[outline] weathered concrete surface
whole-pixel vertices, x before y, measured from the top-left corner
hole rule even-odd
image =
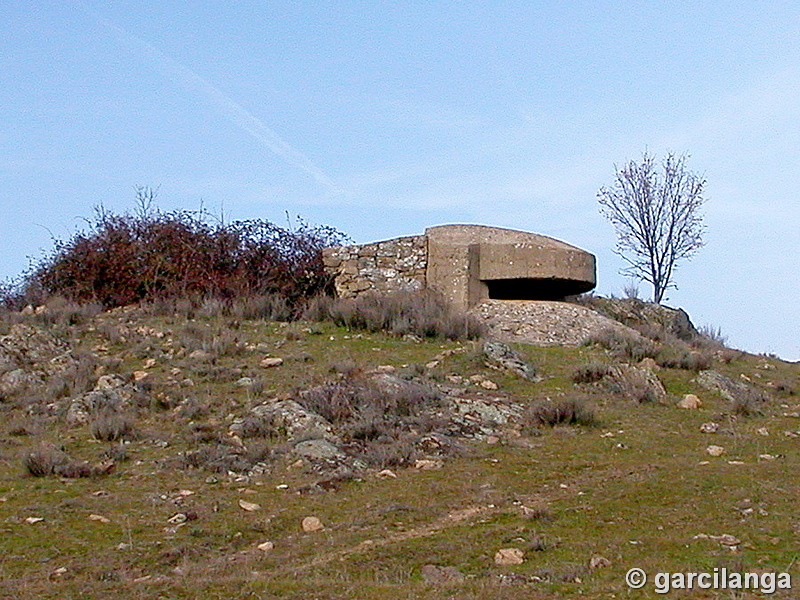
[[[465,310],[487,299],[520,300],[555,300],[588,291],[595,286],[595,260],[593,255],[563,242],[541,235],[501,228],[477,225],[443,225],[426,229],[424,235],[399,238],[371,244],[327,249],[323,254],[325,266],[334,276],[337,293],[342,297],[351,297],[366,292],[412,291],[427,288],[439,291],[458,309]]]

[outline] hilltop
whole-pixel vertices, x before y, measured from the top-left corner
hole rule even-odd
[[[797,365],[733,350],[700,336],[677,315],[643,303],[592,298],[582,306],[619,327],[593,331],[581,346],[494,342],[466,324],[419,333],[395,319],[391,332],[369,324],[362,307],[323,306],[294,322],[274,322],[269,298],[237,302],[172,300],[108,309],[51,299],[42,306],[3,312],[0,321],[0,501],[3,511],[1,596],[11,598],[492,598],[659,597],[651,585],[632,593],[625,584],[625,572],[636,566],[650,573],[715,569],[793,572],[800,523],[796,516],[800,371]],[[711,591],[685,597],[719,598]],[[778,591],[771,597],[790,598],[792,592]]]

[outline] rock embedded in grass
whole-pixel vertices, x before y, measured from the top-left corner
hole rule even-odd
[[[325,529],[320,519],[314,516],[304,517],[301,524],[303,531],[310,533],[316,532]]]
[[[523,564],[525,560],[524,557],[524,553],[521,549],[515,548],[504,548],[497,551],[494,557],[495,564],[499,566],[511,566]]]

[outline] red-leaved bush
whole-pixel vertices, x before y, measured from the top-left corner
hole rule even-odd
[[[290,306],[297,310],[311,297],[327,291],[331,283],[323,268],[321,251],[324,247],[345,243],[347,237],[329,226],[310,226],[301,221],[299,227],[289,231],[265,220],[236,221],[229,224],[214,223],[205,212],[180,212],[140,211],[135,214],[116,215],[98,209],[88,231],[76,234],[68,241],[57,241],[53,252],[35,267],[25,281],[28,287],[39,288],[46,294],[63,296],[76,302],[98,302],[107,308],[166,298],[230,298],[274,294],[284,297]]]

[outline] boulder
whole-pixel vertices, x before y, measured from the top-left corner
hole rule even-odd
[[[276,428],[282,429],[290,440],[299,437],[315,439],[326,439],[333,442],[338,441],[329,422],[320,415],[306,409],[298,403],[292,400],[282,400],[263,403],[253,408],[251,412],[258,417],[263,418],[274,424]],[[232,432],[236,433],[237,422],[230,427]]]
[[[711,391],[718,393],[724,398],[732,403],[763,402],[769,399],[767,394],[755,387],[739,381],[735,381],[724,375],[714,370],[703,370],[695,377],[698,384]]]
[[[483,346],[483,352],[485,359],[485,364],[490,368],[509,372],[531,381],[538,381],[541,379],[537,375],[535,367],[523,360],[521,356],[506,343],[498,341],[487,341]]]

